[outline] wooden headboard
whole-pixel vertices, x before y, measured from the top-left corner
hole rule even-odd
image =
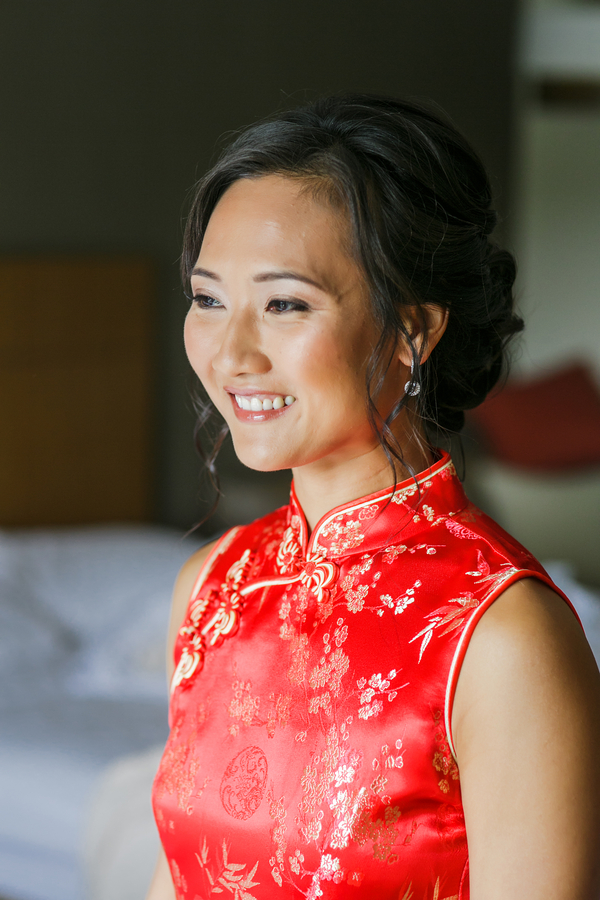
[[[72,525],[95,522],[148,520],[152,511],[152,356],[154,297],[153,267],[145,260],[120,258],[0,257],[0,526]]]

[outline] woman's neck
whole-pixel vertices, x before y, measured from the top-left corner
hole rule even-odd
[[[319,461],[293,470],[296,496],[304,512],[310,533],[319,520],[332,509],[391,486],[394,481],[394,472],[380,444],[360,456],[336,463]],[[400,482],[425,469],[433,463],[430,452],[414,443],[403,449],[404,466],[396,462],[395,469],[396,482]]]

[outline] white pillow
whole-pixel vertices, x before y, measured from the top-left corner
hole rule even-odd
[[[18,571],[18,587],[13,588],[27,601],[22,605],[27,611],[23,629],[16,623],[10,626],[12,654],[31,654],[28,634],[41,627],[65,648],[70,648],[71,657],[66,676],[67,689],[81,696],[139,697],[160,698],[165,697],[164,650],[172,587],[179,568],[200,544],[200,539],[186,539],[173,530],[156,527],[114,526],[96,526],[77,529],[18,531],[3,535],[2,548],[12,579]],[[0,637],[0,647],[9,643]]]

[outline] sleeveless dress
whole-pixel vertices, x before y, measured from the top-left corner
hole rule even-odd
[[[417,478],[330,511],[308,537],[305,519],[292,487],[290,504],[249,525],[232,529],[216,545],[199,574],[176,644],[170,711],[171,733],[153,788],[154,811],[178,900],[297,898],[353,898],[357,900],[465,900],[469,897],[467,844],[459,778],[450,729],[453,698],[464,653],[478,620],[498,595],[518,579],[534,576],[560,593],[535,558],[467,500],[447,453]]]

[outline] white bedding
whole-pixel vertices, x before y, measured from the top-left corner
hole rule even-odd
[[[0,533],[0,894],[19,900],[83,900],[85,895],[81,859],[83,830],[91,794],[102,772],[116,759],[162,743],[167,734],[164,647],[172,583],[181,564],[200,543],[165,528],[113,527]]]

